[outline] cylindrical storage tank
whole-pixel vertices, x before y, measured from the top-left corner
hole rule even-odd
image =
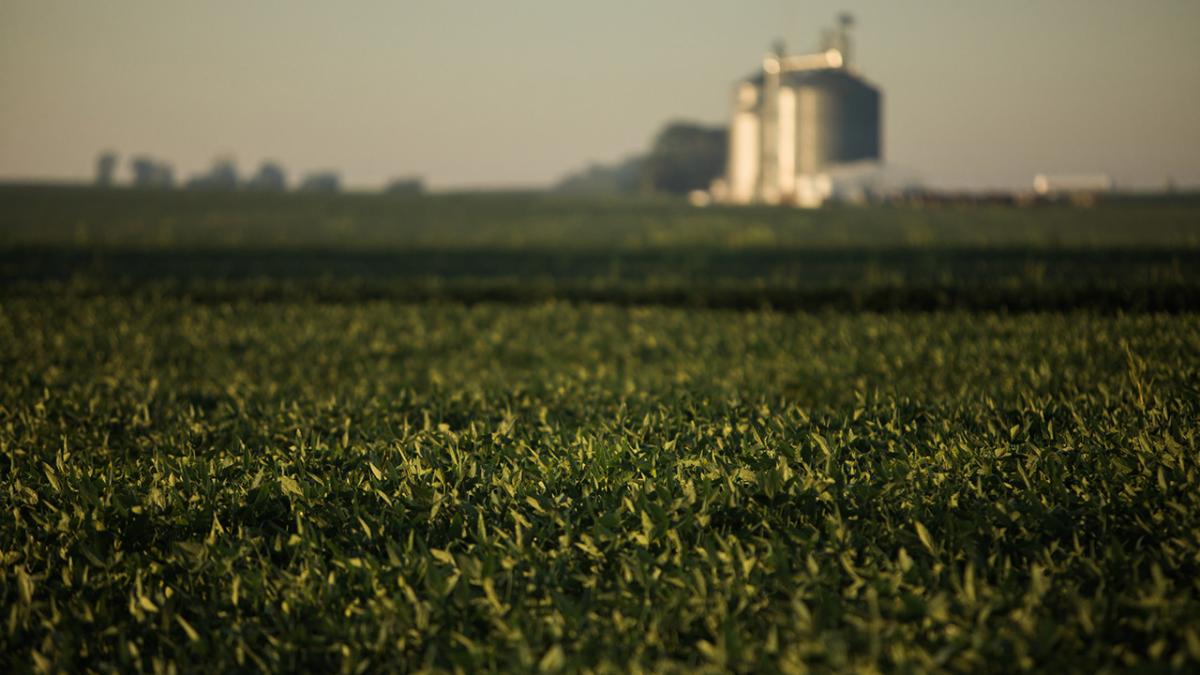
[[[750,82],[743,82],[736,88],[734,96],[734,112],[729,135],[728,165],[726,173],[728,194],[727,198],[734,203],[746,204],[755,200],[757,193],[762,151],[759,107],[760,103],[759,87]]]
[[[754,112],[745,111],[736,113],[733,120],[729,141],[728,167],[727,171],[729,196],[730,201],[741,204],[750,203],[755,199],[758,185],[761,152],[759,122],[758,116]]]
[[[801,174],[817,173],[837,164],[866,160],[881,160],[881,97],[877,89],[847,71],[839,69],[824,69],[803,72],[791,73],[785,85],[793,89],[796,96],[796,171]]]

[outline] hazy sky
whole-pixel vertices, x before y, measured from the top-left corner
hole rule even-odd
[[[351,185],[373,187],[394,176],[423,175],[433,187],[537,185],[592,161],[611,161],[644,148],[661,124],[675,117],[721,124],[727,120],[732,83],[753,70],[774,38],[783,37],[792,51],[815,47],[818,32],[842,9],[856,15],[855,61],[884,92],[886,158],[941,186],[1028,186],[1035,172],[1108,171],[1119,183],[1161,186],[1169,175],[1181,183],[1200,183],[1200,0],[1101,0],[907,1],[561,0],[337,2],[0,0],[0,178],[88,179],[99,149],[119,150],[124,168],[131,153],[146,153],[172,161],[181,177],[200,170],[219,154],[233,154],[245,173],[267,157],[281,161],[293,177],[308,169],[337,168]]]

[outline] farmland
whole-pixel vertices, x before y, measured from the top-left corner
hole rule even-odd
[[[7,670],[210,670],[795,671],[1196,670],[1200,655],[1200,207],[1187,203],[1018,210],[995,208],[696,211],[671,203],[575,202],[520,195],[412,198],[178,194],[6,188],[0,191],[0,499],[0,664]]]

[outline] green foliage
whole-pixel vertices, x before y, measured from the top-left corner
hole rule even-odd
[[[1200,328],[1195,316],[927,314],[864,315],[700,311],[549,304],[526,307],[284,302],[215,304],[136,296],[5,301],[0,312],[0,421],[3,659],[11,669],[148,670],[168,667],[359,672],[365,669],[510,670],[1005,670],[1194,669],[1200,661],[1200,483],[1197,441]]]
[[[713,181],[725,174],[728,149],[728,138],[726,129],[722,127],[708,127],[688,122],[674,122],[666,126],[657,136],[643,163],[642,171],[646,188],[652,191],[680,195],[685,195],[693,190],[708,190]]]

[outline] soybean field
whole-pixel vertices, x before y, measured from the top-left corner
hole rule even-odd
[[[976,207],[699,210],[671,202],[580,201],[535,195],[456,195],[421,197],[226,194],[4,187],[0,195],[0,667],[9,672],[251,671],[374,672],[1195,672],[1200,663],[1200,206],[1193,201],[1102,203],[1093,209]]]

